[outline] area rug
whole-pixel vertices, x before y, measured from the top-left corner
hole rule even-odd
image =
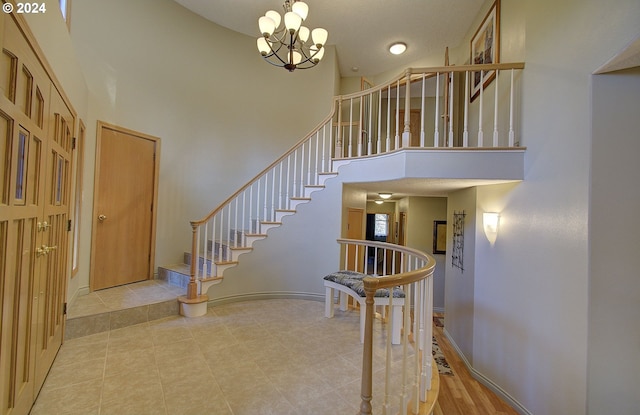
[[[439,374],[442,375],[453,376],[454,374],[452,370],[442,352],[434,336],[432,342],[432,353],[435,361],[437,365]]]
[[[435,316],[433,316],[433,322],[436,327],[444,327],[444,318]]]

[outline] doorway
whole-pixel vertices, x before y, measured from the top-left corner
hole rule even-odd
[[[155,249],[156,210],[159,163],[159,138],[151,136],[105,123],[98,122],[97,149],[94,195],[93,226],[91,256],[90,289],[94,291],[149,279],[153,277]]]

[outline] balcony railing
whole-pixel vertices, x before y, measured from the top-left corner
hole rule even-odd
[[[437,371],[432,356],[433,286],[433,274],[436,260],[428,254],[403,246],[380,242],[359,240],[338,239],[342,247],[341,255],[344,260],[344,269],[369,275],[363,279],[367,307],[359,312],[366,312],[363,351],[360,415],[372,414],[375,403],[379,403],[376,412],[384,415],[399,414],[431,414],[438,392]],[[388,310],[392,309],[393,291],[405,296],[402,308],[402,338],[399,345],[392,345],[392,333],[387,322],[386,338],[383,343],[374,338],[374,295],[384,288],[389,294]],[[382,366],[374,363],[374,356],[384,356],[384,367],[378,376],[381,398],[374,401],[373,391],[374,367]],[[374,353],[374,346],[384,344],[382,353]]]

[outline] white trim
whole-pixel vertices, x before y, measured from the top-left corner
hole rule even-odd
[[[446,329],[442,329],[445,335],[471,374],[473,378],[491,390],[504,400],[521,415],[534,415],[529,411],[518,401],[498,385],[478,371],[471,365]]]

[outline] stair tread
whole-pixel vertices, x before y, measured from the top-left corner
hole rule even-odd
[[[277,209],[274,211],[279,212],[298,212],[294,209]]]
[[[215,262],[215,265],[233,265],[238,264],[238,261],[219,261]]]
[[[242,246],[238,247],[229,247],[230,250],[253,250],[253,247],[245,246]]]
[[[305,185],[306,188],[324,188],[327,186],[323,185]]]
[[[290,200],[302,200],[309,201],[312,199],[309,197],[291,197]]]
[[[202,282],[215,281],[219,280],[223,280],[225,278],[222,276],[209,276],[211,277],[200,278],[201,283]]]
[[[180,273],[186,275],[190,275],[190,264],[178,263],[176,264],[172,264],[160,266],[158,267],[161,268]]]
[[[259,233],[249,233],[245,234],[245,237],[267,237],[267,234]]]
[[[317,174],[319,175],[338,175],[338,172],[321,172],[319,173]]]
[[[272,221],[263,221],[259,223],[263,224],[282,224],[282,222]]]

